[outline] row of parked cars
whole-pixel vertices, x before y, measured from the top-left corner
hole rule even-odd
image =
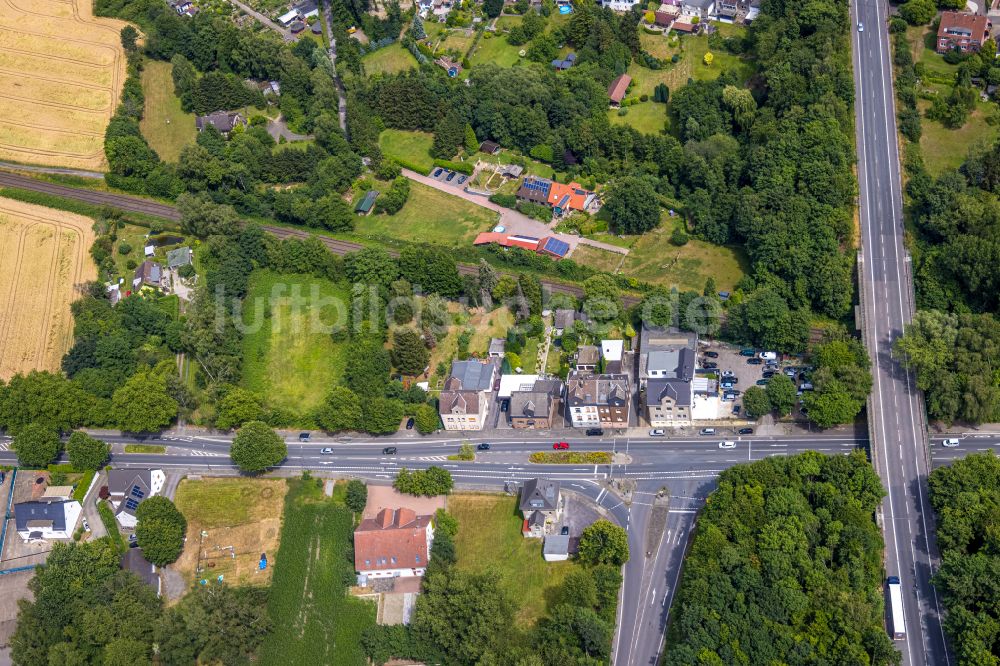
[[[458,175],[457,172],[452,171],[448,171],[445,180],[446,182],[450,182]],[[432,175],[435,178],[440,178],[445,169],[441,168],[437,168]],[[459,175],[457,183],[462,184],[469,178],[465,175]]]

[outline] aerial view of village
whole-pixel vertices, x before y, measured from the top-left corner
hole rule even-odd
[[[0,12],[0,666],[362,665],[533,666],[984,666],[1000,664],[1000,4],[1000,0],[24,0],[5,0]]]

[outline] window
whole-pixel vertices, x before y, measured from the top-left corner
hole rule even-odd
[[[397,558],[395,557],[391,557],[390,559],[392,564],[396,565],[395,564],[397,563]]]
[[[418,565],[421,561],[421,556],[418,554],[416,554],[415,557],[415,561]]]
[[[371,564],[370,558],[365,560],[365,565],[368,566]]]

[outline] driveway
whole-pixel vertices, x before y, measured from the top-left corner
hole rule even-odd
[[[253,9],[239,0],[229,0],[232,4],[264,25],[281,34],[284,41],[289,42],[296,41],[297,37],[288,30],[282,27],[273,21],[268,17]]]
[[[315,137],[312,135],[298,134],[293,132],[289,129],[283,116],[279,116],[278,120],[268,119],[267,130],[271,137],[277,142],[282,138],[289,142],[311,140]]]

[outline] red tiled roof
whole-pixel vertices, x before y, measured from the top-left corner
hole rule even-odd
[[[622,74],[612,81],[608,89],[608,95],[611,100],[616,103],[620,103],[624,96],[628,87],[632,80],[630,76],[626,74]]]
[[[427,527],[433,518],[429,515],[417,516],[413,510],[405,508],[383,509],[375,517],[362,520],[354,534],[355,567],[358,572],[426,567],[429,557],[429,543],[427,537]]]
[[[661,11],[657,11],[654,13],[655,19],[655,24],[662,26],[669,26],[674,21],[675,17],[671,14],[667,12]]]
[[[483,232],[477,235],[473,245],[479,245],[495,243],[505,247],[520,247],[532,251],[538,250],[539,239],[525,236],[510,235],[493,232]]]
[[[569,197],[568,203],[562,207],[577,210],[584,210],[585,204],[590,192],[583,189],[581,185],[575,182],[564,184],[553,182],[550,189],[549,194],[548,203],[553,206],[557,206],[565,196]],[[629,75],[622,75],[630,81]],[[626,82],[625,87],[629,84]]]
[[[676,20],[672,25],[672,29],[681,32],[685,32],[690,33],[695,31],[695,25],[683,22]]]
[[[948,34],[947,30],[966,30],[971,32],[971,38],[979,41],[983,40],[990,23],[987,17],[983,16],[959,12],[947,11],[942,13],[938,31],[938,37],[939,39],[960,37],[958,35]]]

